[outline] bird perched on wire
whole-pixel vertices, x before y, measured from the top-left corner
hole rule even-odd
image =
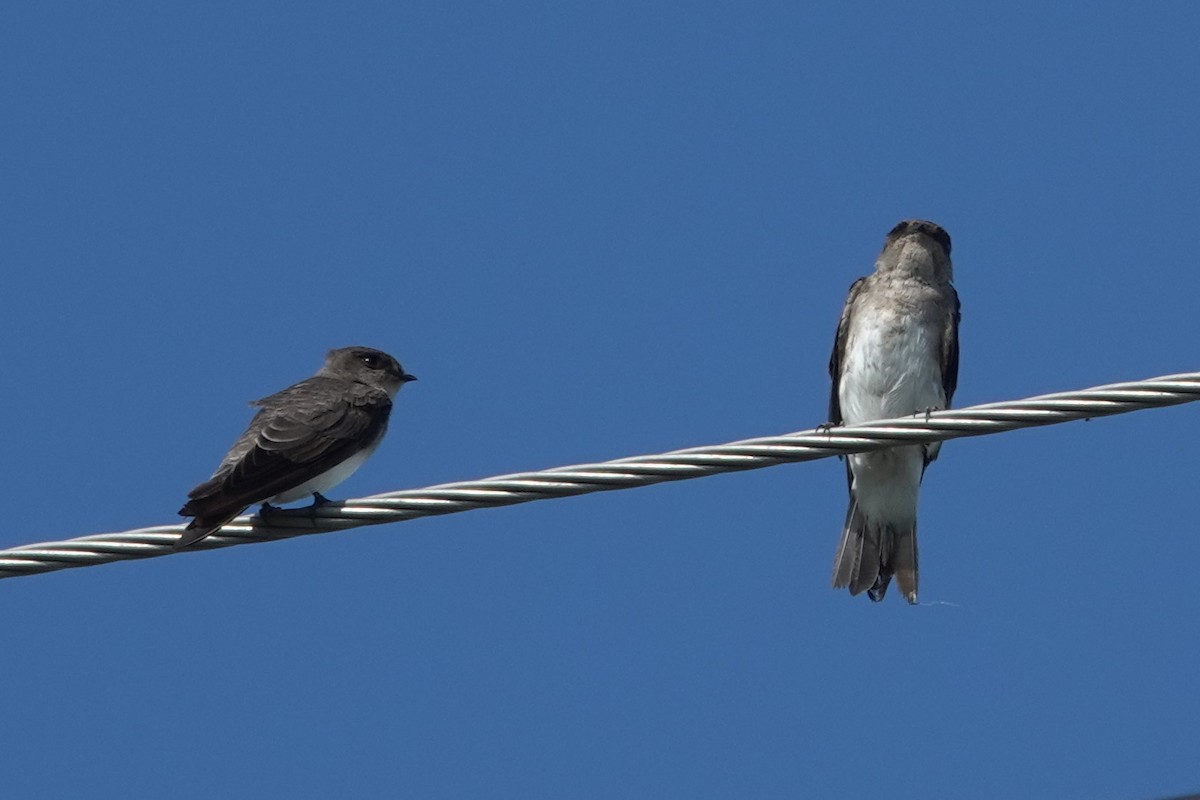
[[[829,416],[832,425],[849,425],[947,408],[951,402],[958,379],[960,303],[952,285],[951,240],[946,231],[932,221],[910,220],[898,223],[888,234],[872,275],[858,279],[851,287],[839,321],[829,368],[832,381]],[[893,576],[907,601],[915,604],[918,590],[917,509],[920,485],[925,469],[939,455],[940,441],[851,455],[846,458],[850,500],[833,572],[833,586],[858,594],[866,590],[873,601],[881,601]]]
[[[322,494],[349,477],[376,450],[386,431],[394,397],[404,384],[417,379],[406,372],[395,358],[379,350],[357,346],[331,350],[320,370],[313,376],[268,397],[252,402],[259,410],[242,436],[236,441],[211,478],[192,489],[179,514],[193,517],[175,547],[186,547],[207,537],[252,505],[261,502],[266,509],[313,495],[315,506],[328,502]]]

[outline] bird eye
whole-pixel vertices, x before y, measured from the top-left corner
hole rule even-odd
[[[380,357],[375,354],[366,354],[360,357],[363,362],[368,368],[375,369],[380,368],[382,363]]]

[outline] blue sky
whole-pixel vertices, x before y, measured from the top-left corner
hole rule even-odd
[[[959,406],[1197,369],[1196,232],[1200,216],[1198,8],[1191,4],[979,4],[607,3],[37,3],[8,6],[0,32],[0,246],[6,473],[2,547],[173,521],[188,488],[206,477],[251,416],[247,403],[312,373],[328,348],[363,343],[393,352],[421,380],[400,394],[389,437],[370,463],[334,493],[342,497],[792,431],[824,422],[832,332],[849,284],[869,270],[888,229],[903,217],[933,218],[951,232],[963,312]],[[921,513],[922,606],[869,602],[828,587],[845,501],[842,467],[831,461],[0,582],[4,700],[0,755],[13,796],[630,797],[1150,798],[1198,789],[1196,411],[1188,406],[950,443],[926,478]]]

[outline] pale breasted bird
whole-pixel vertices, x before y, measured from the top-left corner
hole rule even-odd
[[[960,303],[952,285],[951,240],[945,230],[931,221],[909,220],[897,224],[888,235],[873,274],[859,279],[851,287],[839,321],[829,368],[832,381],[829,416],[832,425],[849,425],[949,408],[958,377]],[[866,590],[873,601],[881,600],[893,576],[906,600],[916,603],[918,588],[917,505],[924,470],[939,455],[940,443],[895,447],[870,453],[850,455],[845,459],[850,499],[833,573],[834,588],[848,587],[854,596]]]

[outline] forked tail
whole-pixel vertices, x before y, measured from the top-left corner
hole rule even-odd
[[[848,588],[852,596],[866,591],[873,602],[882,600],[893,576],[908,603],[916,603],[918,586],[918,554],[915,522],[903,528],[887,524],[874,524],[864,516],[852,494],[839,546],[836,553],[833,575],[833,588]]]

